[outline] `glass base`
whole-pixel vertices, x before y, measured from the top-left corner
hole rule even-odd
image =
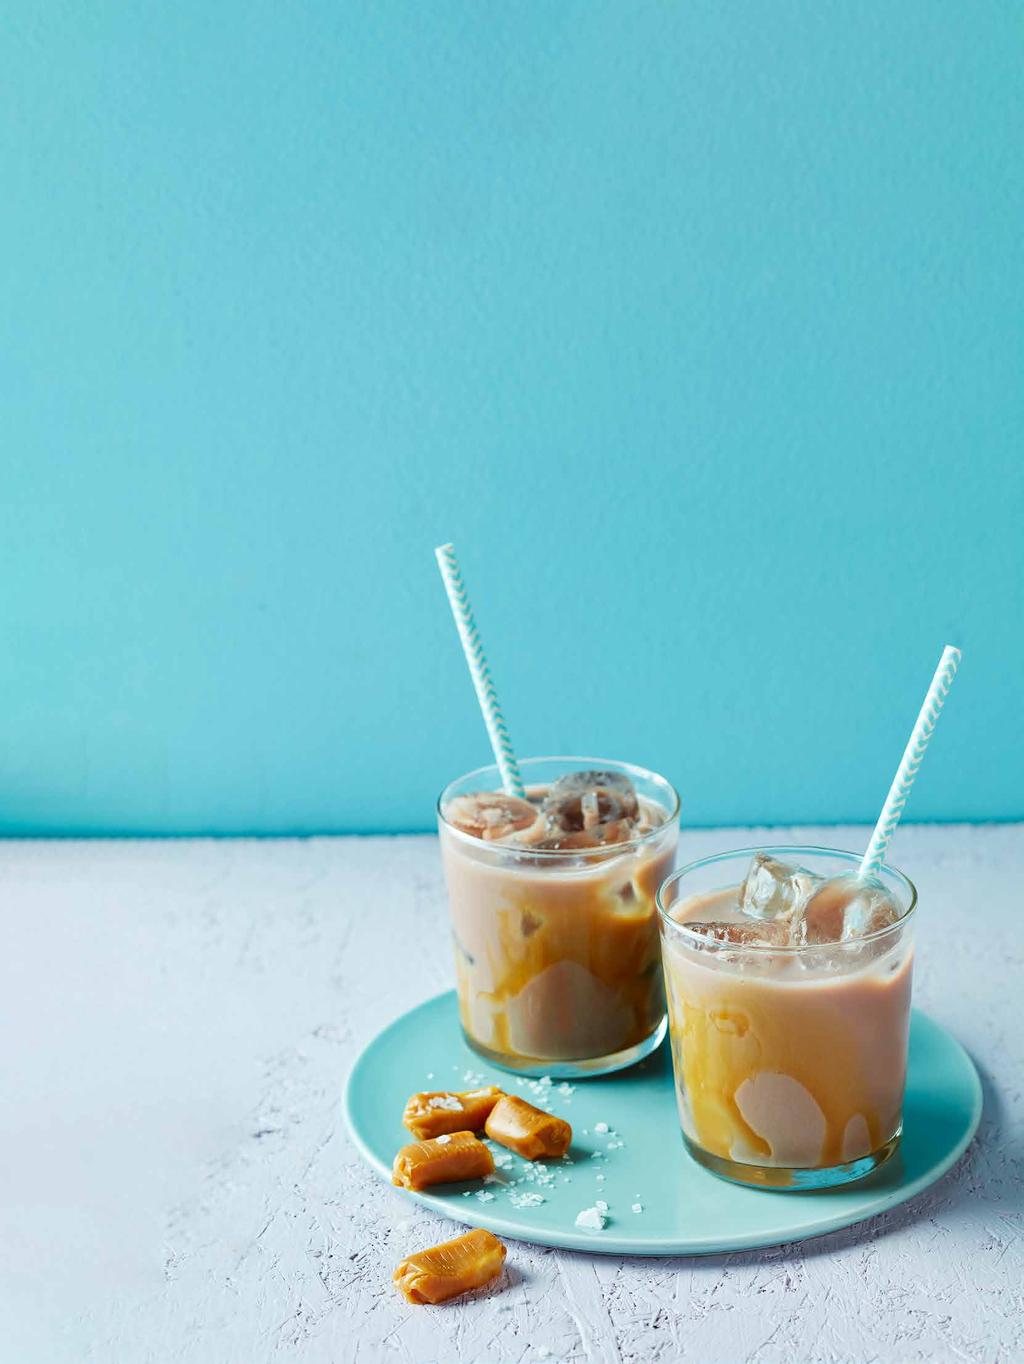
[[[857,1160],[829,1167],[786,1167],[751,1164],[729,1160],[705,1151],[683,1134],[684,1142],[689,1152],[698,1163],[723,1179],[746,1186],[781,1191],[804,1191],[833,1188],[862,1179],[874,1172],[892,1156],[898,1146],[902,1127],[890,1139],[875,1151]]]
[[[559,1060],[507,1055],[491,1050],[471,1037],[463,1027],[463,1036],[468,1046],[491,1064],[503,1070],[524,1076],[535,1077],[549,1076],[553,1079],[569,1079],[599,1076],[622,1070],[636,1064],[655,1051],[664,1039],[667,1029],[667,1018],[663,1018],[653,1033],[639,1043],[615,1053],[599,1057],[568,1060]]]

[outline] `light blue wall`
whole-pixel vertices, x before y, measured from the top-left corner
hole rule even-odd
[[[909,813],[927,819],[1024,817],[1022,573],[1022,31],[1018,4],[872,0],[859,4],[559,0],[555,3],[178,0],[150,3],[11,0],[0,45],[0,377],[3,498],[0,546],[0,827],[9,831],[304,831],[426,828],[439,784],[488,755],[431,553],[441,539],[457,541],[519,750],[596,752],[658,766],[682,787],[689,822],[869,818],[876,812],[943,643],[961,643],[966,659]]]

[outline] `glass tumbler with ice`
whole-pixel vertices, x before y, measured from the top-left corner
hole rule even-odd
[[[679,799],[666,779],[632,765],[585,758],[541,758],[520,762],[524,795],[502,792],[496,767],[481,768],[449,784],[438,800],[439,827],[454,942],[459,1013],[467,1043],[493,1063],[525,1074],[567,1076],[605,1073],[634,1063],[658,1046],[666,1027],[655,895],[673,863],[678,830]]]
[[[695,1158],[716,1173],[740,1183],[783,1189],[806,1189],[836,1185],[863,1177],[890,1157],[899,1142],[906,1068],[912,964],[912,919],[917,893],[907,878],[888,865],[871,877],[858,876],[858,854],[804,846],[729,853],[685,866],[666,881],[658,895],[675,1082],[684,1141]]]

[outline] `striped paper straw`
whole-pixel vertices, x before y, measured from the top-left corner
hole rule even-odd
[[[521,798],[524,794],[524,788],[505,722],[491,676],[453,545],[449,543],[436,548],[435,554],[461,641],[463,649],[505,791]]]
[[[898,824],[937,721],[957,670],[961,657],[960,649],[946,645],[930,686],[859,869],[860,877],[876,874],[883,864],[888,847]]]

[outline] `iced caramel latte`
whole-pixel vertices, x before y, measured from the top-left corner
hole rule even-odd
[[[709,858],[681,869],[660,889],[659,902],[673,1064],[682,1131],[691,1153],[705,1166],[734,1181],[775,1188],[808,1189],[845,1183],[868,1174],[892,1154],[900,1137],[907,1056],[912,965],[911,919],[917,897],[911,882],[889,866],[870,879],[858,878],[858,856],[823,848],[772,848],[751,855],[750,850]]]
[[[495,1064],[524,1073],[563,1076],[604,1073],[634,1063],[657,1046],[665,1032],[665,1013],[655,897],[673,862],[678,831],[678,796],[666,780],[637,767],[593,759],[531,759],[519,764],[525,788],[522,798],[503,793],[495,767],[481,769],[449,785],[439,800],[439,827],[452,924],[460,1017],[468,1043]]]

